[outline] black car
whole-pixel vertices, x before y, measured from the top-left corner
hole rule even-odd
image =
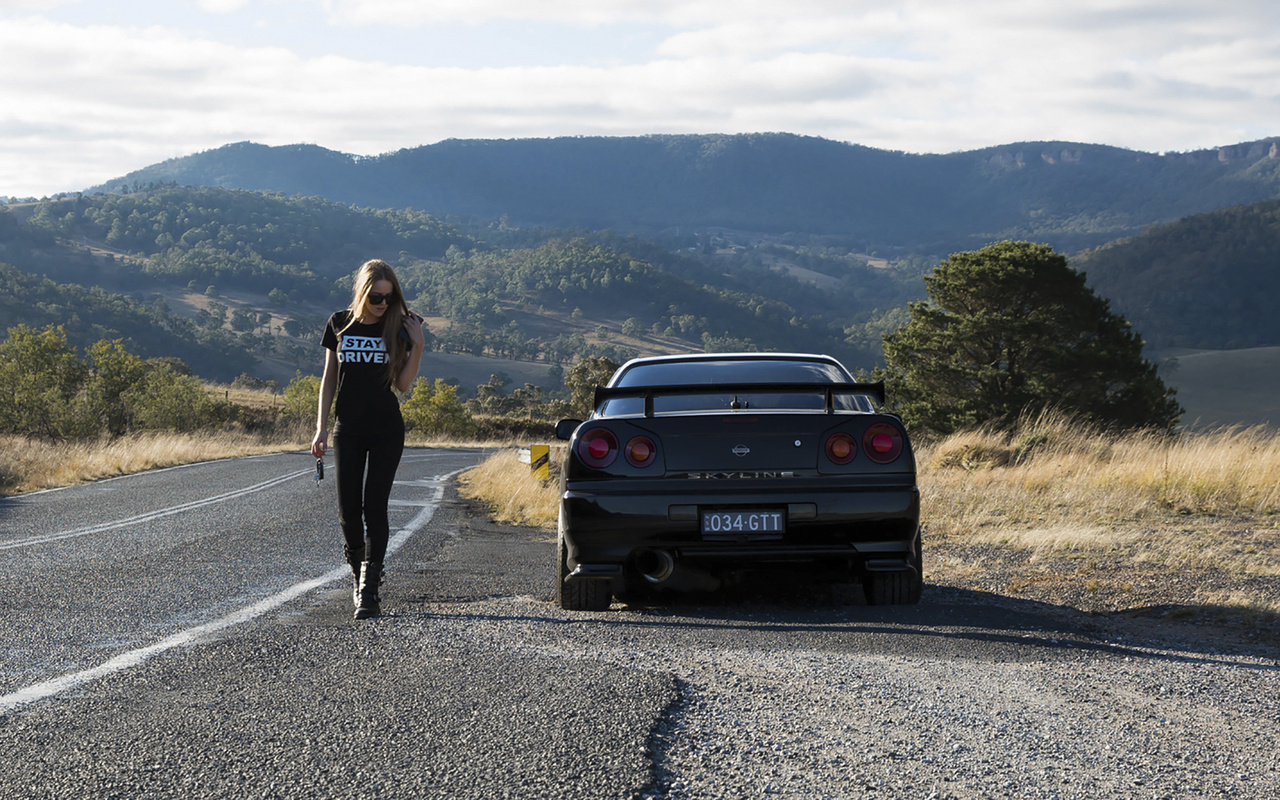
[[[824,355],[744,353],[641,358],[625,363],[595,395],[594,410],[587,421],[561,420],[558,437],[569,441],[561,475],[558,545],[557,601],[565,609],[604,610],[614,596],[643,595],[665,587],[705,586],[726,576],[749,577],[785,569],[806,571],[816,579],[860,582],[869,604],[916,604],[922,589],[919,501],[914,456],[905,427],[897,416],[876,410],[885,403],[883,383],[860,383],[835,359]]]

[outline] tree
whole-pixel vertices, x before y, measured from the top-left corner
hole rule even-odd
[[[126,433],[132,421],[130,410],[121,399],[123,395],[142,380],[148,371],[148,364],[125,349],[123,340],[117,339],[111,341],[101,340],[90,347],[86,354],[88,377],[86,388],[89,405],[100,419],[108,434],[116,436]]]
[[[502,391],[509,381],[508,377],[504,374],[491,374],[488,383],[477,386],[477,396],[467,403],[468,408],[479,413],[493,415],[503,415],[512,413],[517,410],[515,401],[508,395],[504,395]]]
[[[1129,324],[1086,286],[1084,274],[1070,269],[1065,258],[1044,245],[1008,241],[948,257],[925,280],[930,300],[909,305],[909,322],[884,336],[884,349],[892,395],[906,421],[944,433],[988,421],[1010,421],[1023,411],[1057,407],[1099,422],[1128,427],[1172,428],[1183,412],[1151,363],[1142,358],[1142,341]]]
[[[0,431],[36,436],[57,440],[81,438],[97,434],[97,422],[88,411],[81,391],[87,372],[75,349],[68,343],[65,328],[51,325],[39,332],[20,324],[8,330],[8,339],[0,344]]]
[[[245,333],[254,329],[257,324],[257,320],[256,316],[242,309],[238,308],[233,311],[231,321],[231,326],[236,332]]]
[[[606,357],[585,357],[573,366],[565,379],[565,385],[570,391],[570,402],[573,412],[584,416],[591,413],[595,386],[604,386],[619,366],[617,362]]]
[[[185,432],[221,424],[233,417],[232,405],[210,398],[201,381],[181,371],[187,368],[180,360],[143,360],[125,349],[123,340],[100,340],[87,349],[83,361],[68,343],[64,328],[50,326],[39,333],[23,325],[9,330],[9,339],[0,344],[0,431],[56,440],[85,439],[105,434],[115,436],[139,429],[165,429]]]

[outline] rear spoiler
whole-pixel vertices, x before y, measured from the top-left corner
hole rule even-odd
[[[805,383],[737,383],[623,387],[595,387],[593,406],[597,411],[605,400],[621,397],[644,397],[644,417],[654,417],[653,399],[658,396],[709,394],[796,393],[816,393],[825,395],[825,413],[834,414],[834,396],[839,395],[868,395],[883,407],[886,401],[884,380],[871,383],[858,383],[836,384],[823,382]]]

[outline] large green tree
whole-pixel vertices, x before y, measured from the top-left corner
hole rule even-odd
[[[1183,412],[1151,363],[1142,358],[1142,341],[1128,323],[1087,287],[1085,275],[1070,268],[1066,259],[1045,245],[1008,241],[948,257],[925,279],[930,301],[910,304],[908,323],[884,336],[884,350],[893,394],[905,421],[944,433],[987,421],[1010,420],[1024,411],[1055,407],[1104,423],[1128,427],[1172,428]]]

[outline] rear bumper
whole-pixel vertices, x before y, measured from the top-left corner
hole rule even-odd
[[[911,567],[918,544],[919,494],[916,485],[881,481],[872,485],[837,482],[821,477],[784,482],[723,481],[710,485],[704,481],[624,481],[567,483],[561,497],[560,526],[570,571],[587,578],[620,575],[645,551],[662,550],[679,559],[719,566],[759,566],[788,563],[857,563],[868,569]],[[784,509],[786,525],[781,533],[703,536],[700,511],[713,509]]]

